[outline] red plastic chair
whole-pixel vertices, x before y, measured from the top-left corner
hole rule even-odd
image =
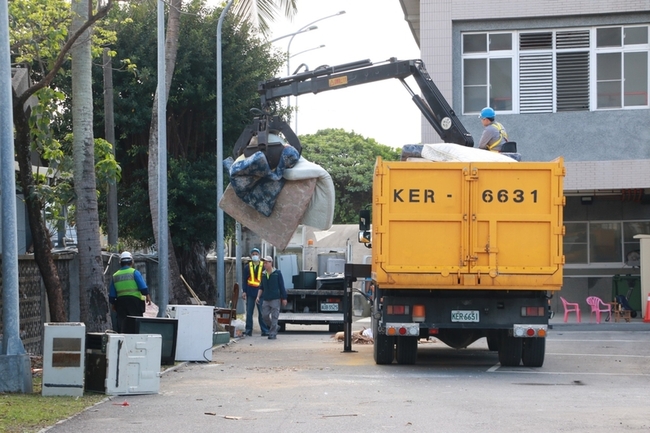
[[[591,306],[590,320],[591,322],[591,314],[595,313],[596,317],[596,321],[599,325],[601,322],[601,313],[607,312],[609,314],[605,321],[609,321],[611,317],[611,304],[607,304],[602,301],[599,297],[595,296],[591,296],[586,299],[587,304]]]
[[[564,312],[564,322],[566,323],[568,320],[568,315],[571,311],[576,313],[577,321],[579,324],[581,321],[581,315],[580,311],[579,304],[575,303],[571,303],[562,297],[560,297],[561,300],[563,304]]]

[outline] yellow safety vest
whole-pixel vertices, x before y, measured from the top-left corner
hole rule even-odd
[[[253,261],[249,262],[249,277],[247,281],[247,284],[251,287],[259,287],[259,286],[261,282],[261,278],[263,267],[260,262],[258,266],[258,271],[256,276],[255,273],[253,264]]]
[[[500,123],[496,122],[491,122],[493,123],[491,125],[495,126],[499,133],[500,134],[498,139],[493,143],[486,146],[487,150],[493,151],[491,150],[499,144],[500,144],[502,140],[508,141],[508,137],[503,127]]]
[[[135,280],[134,276],[135,268],[126,268],[128,269],[119,270],[113,274],[113,281],[116,291],[118,297],[129,296],[133,296],[142,299],[141,297],[142,295],[139,289]]]

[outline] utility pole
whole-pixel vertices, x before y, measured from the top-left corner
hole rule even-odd
[[[104,48],[103,53],[104,102],[105,138],[111,145],[112,156],[115,157],[114,110],[113,103],[113,88],[112,65],[112,59],[108,54],[108,48]],[[117,195],[116,182],[110,181],[108,186],[107,207],[107,230],[109,250],[117,252],[118,234]]]

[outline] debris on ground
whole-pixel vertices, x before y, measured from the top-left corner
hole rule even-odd
[[[362,330],[354,331],[352,333],[352,343],[357,344],[373,344],[372,331],[369,329],[363,328]],[[333,335],[334,336],[330,337],[336,341],[344,341],[345,337],[345,332],[341,331]]]

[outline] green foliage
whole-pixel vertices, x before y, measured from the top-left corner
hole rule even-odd
[[[169,169],[168,193],[169,201],[174,203],[174,209],[169,215],[170,229],[178,239],[174,241],[176,247],[188,251],[192,244],[199,242],[205,245],[210,245],[215,239],[212,228],[216,226],[215,216],[216,208],[215,168],[212,161],[201,159],[194,161],[180,158],[170,160]]]
[[[278,10],[284,10],[284,15],[288,18],[292,18],[297,11],[297,0],[240,0],[234,4],[234,12],[238,19],[247,20],[251,19],[250,15],[253,10],[257,10],[257,18],[261,32],[268,35],[270,24],[276,17]],[[254,3],[256,7],[252,7]]]
[[[313,134],[299,136],[303,147],[302,157],[323,167],[332,177],[336,192],[336,198],[334,224],[353,224],[357,222],[359,210],[371,203],[372,199],[372,185],[375,161],[379,155],[386,160],[398,160],[400,156],[400,151],[378,143],[373,138],[366,138],[353,132],[347,132],[342,129],[326,129]]]
[[[63,46],[67,42],[72,13],[69,1],[63,0],[11,0],[8,4],[10,28],[10,45],[13,63],[29,65],[32,69],[32,78],[36,81],[50,71]],[[92,56],[97,58],[102,52],[101,46],[115,42],[116,34],[110,27],[112,23],[110,19],[95,26],[93,34]]]
[[[184,4],[180,27],[178,55],[167,106],[168,180],[168,203],[170,230],[176,248],[187,248],[193,242],[213,243],[216,235],[215,211],[216,207],[215,167],[216,137],[216,48],[215,31],[221,9],[212,10],[199,0]],[[123,170],[122,180],[118,186],[120,234],[148,245],[153,243],[147,184],[147,156],[151,109],[157,84],[156,31],[156,3],[126,4],[115,10],[119,22],[132,21],[115,27],[118,37],[116,44],[109,48],[138,66],[136,73],[121,71],[114,73],[116,144],[117,158]],[[257,86],[260,81],[270,78],[282,63],[282,56],[272,52],[271,46],[261,41],[247,23],[237,25],[227,18],[222,31],[223,115],[224,159],[231,154],[234,143],[251,119],[250,108],[260,106]],[[95,91],[95,136],[103,135],[103,96],[99,87]],[[95,82],[101,82],[98,69]],[[226,226],[227,234],[234,228]]]
[[[62,68],[52,85],[41,89],[35,93],[38,103],[33,106],[29,120],[31,150],[38,154],[43,165],[35,174],[35,193],[46,208],[46,215],[50,223],[55,223],[66,217],[60,210],[74,201],[73,174],[73,164],[71,138],[70,96],[71,92],[69,72]],[[72,15],[70,3],[64,0],[11,0],[9,4],[10,38],[12,61],[30,67],[30,77],[33,83],[42,79],[52,68],[69,36],[68,32]],[[104,182],[119,179],[119,167],[111,154],[106,142],[102,140],[96,142],[96,167],[98,180]],[[107,19],[104,24],[100,23],[95,25],[93,35],[93,55],[98,56],[102,51],[101,44],[114,43],[116,35],[114,31],[110,30],[111,20]]]
[[[8,4],[9,8],[10,36],[10,45],[14,63],[38,64],[40,70],[50,70],[53,61],[58,55],[66,41],[71,18],[71,11],[70,4],[64,0],[11,0]]]

